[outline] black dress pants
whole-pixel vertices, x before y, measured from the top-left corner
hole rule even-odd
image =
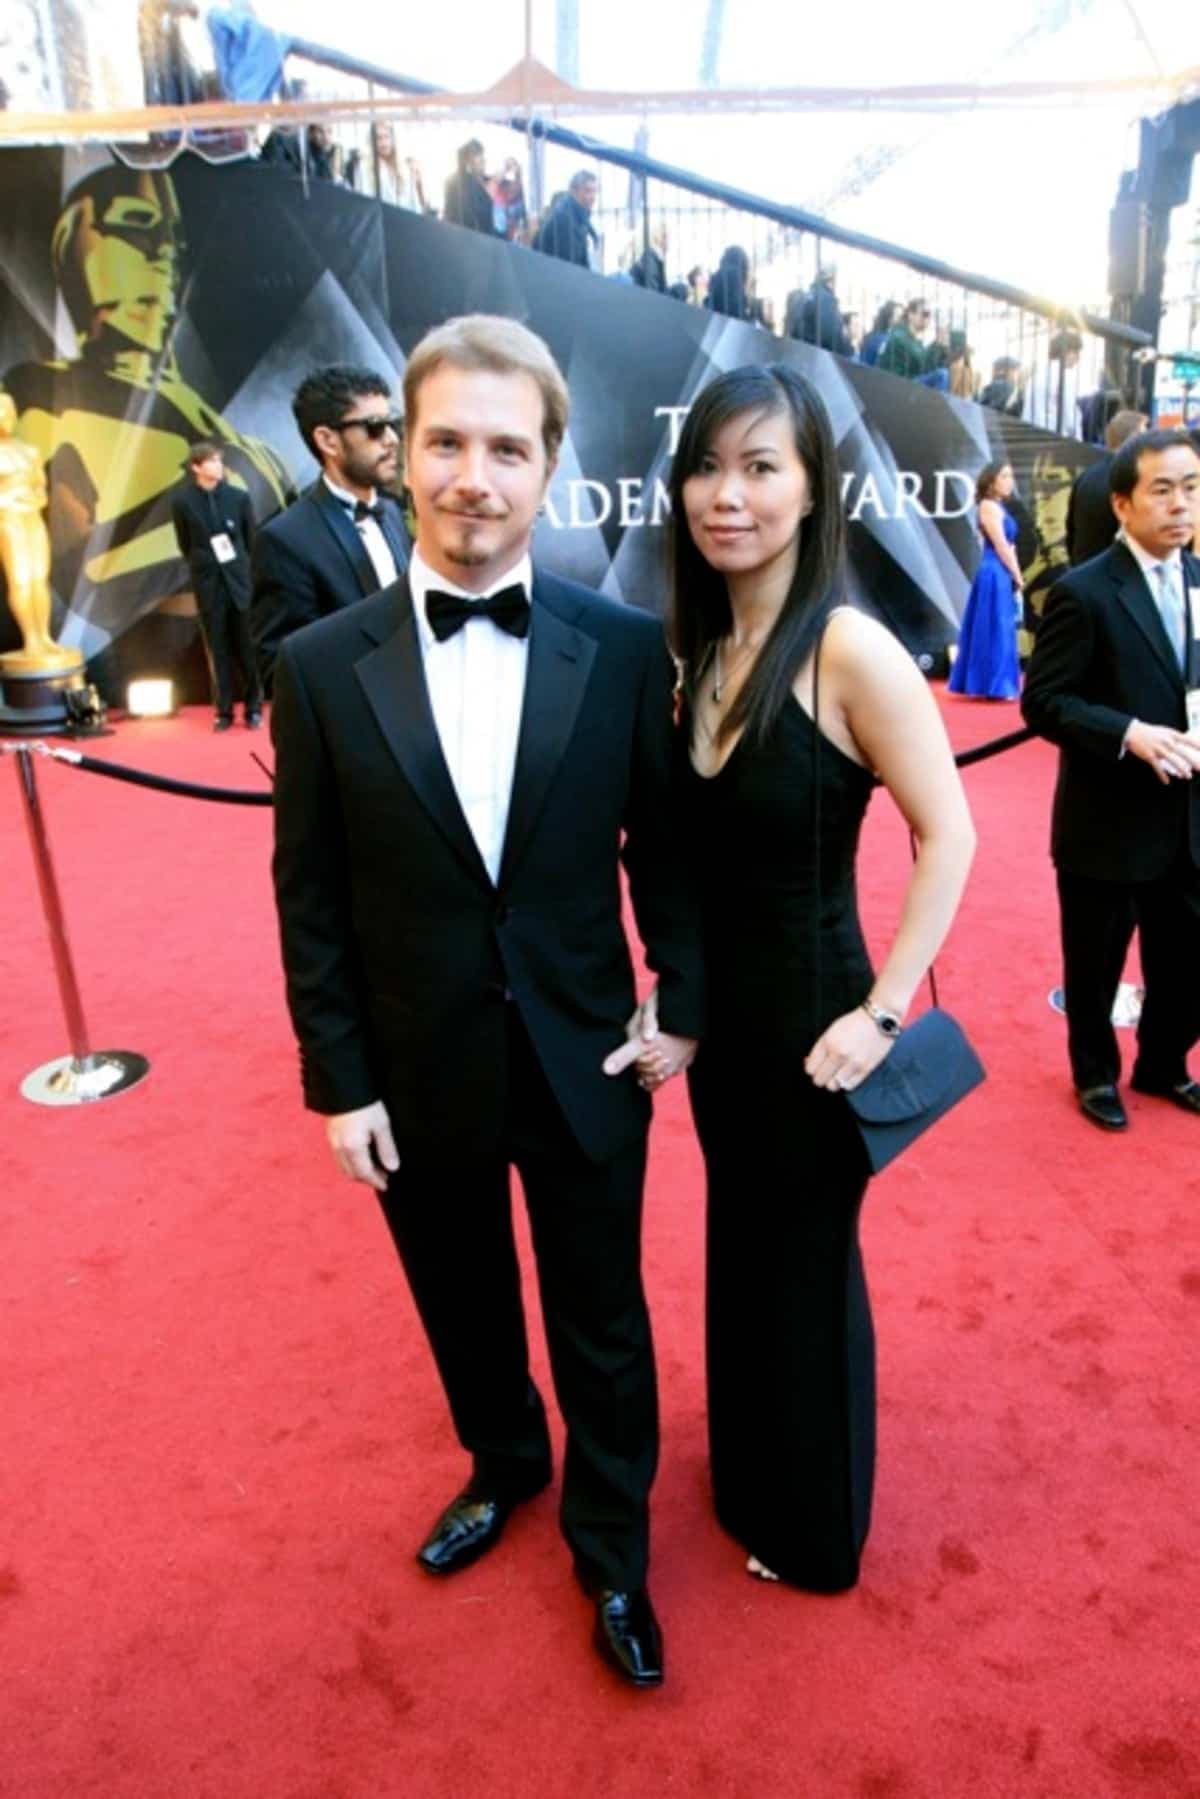
[[[245,714],[249,716],[261,712],[263,704],[263,688],[256,660],[248,610],[239,610],[230,599],[201,604],[199,615],[209,662],[215,712],[219,718],[232,719],[234,708],[234,667],[236,662],[241,678]]]
[[[1181,855],[1168,873],[1157,880],[1137,883],[1109,882],[1058,871],[1069,1054],[1074,1082],[1079,1090],[1118,1082],[1121,1055],[1110,1018],[1133,923],[1138,929],[1145,995],[1137,1037],[1136,1078],[1150,1087],[1168,1087],[1188,1077],[1186,1058],[1200,1036],[1200,873],[1187,855]]]
[[[458,1157],[451,1144],[437,1157],[405,1155],[381,1202],[435,1358],[459,1439],[473,1457],[476,1476],[488,1489],[517,1497],[535,1490],[551,1476],[550,1447],[543,1404],[529,1373],[527,1336],[512,1222],[509,1169],[515,1165],[524,1187],[552,1374],[567,1433],[561,1507],[561,1526],[583,1576],[601,1586],[627,1590],[644,1585],[648,1558],[648,1496],[658,1460],[657,1399],[651,1336],[641,1277],[641,1215],[646,1146],[644,1132],[605,1164],[588,1161],[570,1133],[510,1001],[507,1065],[507,1142],[494,1157]]]

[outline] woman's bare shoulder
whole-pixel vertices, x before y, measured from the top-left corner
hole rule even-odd
[[[861,607],[845,603],[831,610],[826,628],[825,641],[831,660],[853,664],[863,656],[890,656],[897,652],[906,654],[891,630],[879,619]]]

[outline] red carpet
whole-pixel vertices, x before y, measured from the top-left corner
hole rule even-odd
[[[94,1044],[143,1050],[154,1072],[139,1091],[77,1113],[47,1112],[18,1098],[23,1073],[66,1049],[12,769],[0,765],[4,1189],[0,1207],[3,1459],[0,1475],[0,1794],[17,1799],[444,1799],[521,1796],[841,1799],[1200,1796],[1197,1498],[1200,1125],[1135,1095],[1126,1139],[1101,1138],[1069,1103],[1062,1024],[1045,1002],[1059,975],[1046,836],[1053,755],[1039,743],[967,773],[982,843],[967,903],[942,964],[943,997],[973,1033],[992,1074],[984,1089],[873,1189],[865,1230],[880,1340],[880,1463],[875,1527],[859,1590],[831,1600],[755,1585],[710,1518],[706,1493],[700,1312],[702,1195],[681,1085],[660,1101],[649,1192],[646,1259],[660,1354],[664,1439],[655,1510],[654,1590],[667,1632],[668,1684],[658,1696],[625,1692],[595,1659],[548,1493],[518,1515],[495,1555],[445,1586],[420,1574],[411,1551],[462,1472],[423,1343],[371,1197],[334,1177],[317,1122],[302,1113],[279,979],[267,871],[268,814],[149,794],[55,766],[38,768]],[[181,776],[259,786],[243,730],[215,739],[198,711],[175,723],[125,726],[94,753]],[[877,802],[860,884],[871,927],[892,921],[908,855],[904,835]],[[959,746],[1015,727],[1015,708],[945,702]]]

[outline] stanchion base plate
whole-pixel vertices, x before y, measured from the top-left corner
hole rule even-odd
[[[21,1083],[20,1091],[25,1098],[35,1103],[51,1106],[73,1106],[113,1097],[139,1083],[149,1071],[150,1065],[145,1057],[135,1052],[110,1050],[93,1052],[80,1060],[70,1056],[62,1057],[42,1065],[29,1073]]]

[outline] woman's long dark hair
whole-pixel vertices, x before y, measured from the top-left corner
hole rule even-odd
[[[839,468],[831,423],[821,396],[809,381],[783,365],[738,368],[716,378],[695,400],[682,429],[671,475],[671,529],[672,588],[669,609],[669,632],[674,652],[682,663],[683,692],[694,709],[696,690],[720,639],[731,630],[732,615],[725,577],[710,566],[691,537],[682,492],[716,436],[731,419],[741,415],[790,416],[796,449],[808,476],[813,505],[800,530],[796,570],[781,612],[718,732],[718,742],[743,727],[759,743],[767,736],[785,705],[798,672],[810,653],[829,609],[843,596],[846,534]]]

